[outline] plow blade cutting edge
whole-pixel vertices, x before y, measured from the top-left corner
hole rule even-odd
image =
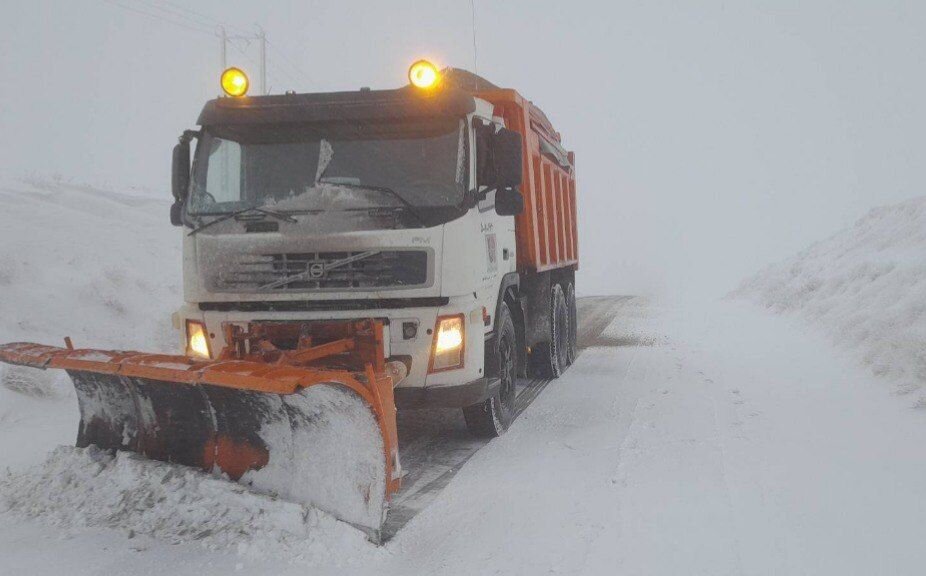
[[[78,350],[25,343],[0,345],[0,361],[39,368],[65,369],[75,385],[81,415],[76,446],[94,445],[106,449],[132,451],[157,460],[195,467],[214,473],[222,473],[258,491],[318,508],[365,531],[372,540],[377,541],[390,496],[398,490],[400,473],[398,458],[394,403],[392,393],[395,368],[380,361],[380,373],[370,364],[358,372],[246,360],[198,360],[186,357],[84,349]]]

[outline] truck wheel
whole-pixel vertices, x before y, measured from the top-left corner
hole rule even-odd
[[[566,285],[565,295],[569,318],[568,351],[568,360],[569,366],[573,364],[577,356],[577,335],[578,321],[576,297],[574,285],[571,282]]]
[[[561,285],[555,285],[553,289],[553,301],[554,325],[555,329],[553,341],[554,343],[554,350],[559,368],[558,376],[570,365],[569,354],[570,326],[570,316],[565,294]]]
[[[499,391],[492,397],[482,403],[464,408],[463,413],[468,428],[472,434],[481,437],[497,437],[506,431],[515,417],[516,379],[518,364],[518,347],[516,330],[507,303],[502,302],[497,320],[497,332],[494,340],[494,350],[487,356],[486,371],[500,379]]]
[[[545,378],[558,378],[567,366],[566,355],[568,328],[568,313],[561,285],[555,284],[551,290],[550,307],[550,313],[551,328],[550,341],[537,344],[532,351],[531,358],[536,374]]]

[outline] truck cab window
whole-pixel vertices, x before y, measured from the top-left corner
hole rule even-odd
[[[207,172],[205,191],[199,194],[194,194],[194,199],[198,199],[208,206],[208,204],[221,204],[235,202],[241,200],[241,146],[237,142],[215,138],[211,143],[208,162],[211,169]]]
[[[269,125],[208,127],[198,149],[189,212],[194,215],[226,213],[250,207],[264,207],[292,213],[395,211],[400,214],[415,211],[415,220],[434,226],[458,215],[469,176],[463,120],[453,118],[423,121],[403,120],[371,126],[346,125],[342,123],[279,126]]]

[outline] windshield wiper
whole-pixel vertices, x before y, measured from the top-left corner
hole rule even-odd
[[[415,217],[419,224],[426,228],[428,227],[422,216],[418,212],[415,206],[394,190],[384,186],[359,184],[347,182],[327,182],[323,179],[318,182],[349,188],[376,191],[391,196],[399,200],[408,213]],[[374,208],[385,208],[387,207],[378,206]]]
[[[204,229],[216,224],[236,217],[250,212],[254,212],[273,217],[279,220],[296,223],[296,219],[289,215],[284,213],[265,209],[258,207],[249,207],[243,209],[224,214],[212,221],[194,228],[187,236],[191,236]]]

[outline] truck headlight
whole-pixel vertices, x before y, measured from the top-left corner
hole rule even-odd
[[[211,358],[211,352],[207,332],[205,325],[201,322],[193,320],[186,320],[187,347],[187,355],[207,358]]]
[[[462,368],[464,364],[465,334],[464,314],[459,315],[438,317],[436,325],[429,372],[436,372],[453,369]]]

